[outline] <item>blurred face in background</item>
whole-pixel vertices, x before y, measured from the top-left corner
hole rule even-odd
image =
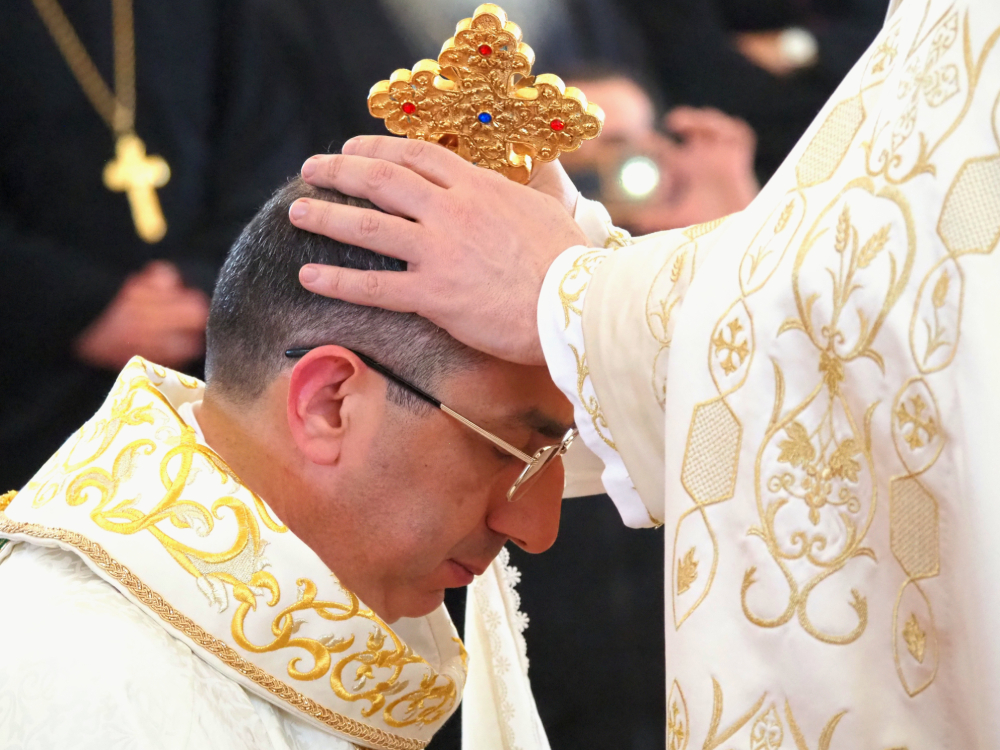
[[[583,90],[589,100],[600,105],[606,114],[601,137],[562,157],[563,165],[585,196],[603,201],[615,223],[639,235],[709,221],[745,208],[760,189],[752,170],[756,139],[748,124],[713,109],[675,108],[659,123],[654,103],[641,86],[627,76],[611,76],[595,80],[569,80],[566,84]]]

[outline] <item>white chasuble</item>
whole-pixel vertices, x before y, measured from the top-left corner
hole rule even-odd
[[[125,369],[102,409],[74,435],[20,492],[0,499],[0,539],[8,540],[0,551],[0,744],[29,748],[82,748],[345,749],[356,746],[400,750],[421,749],[458,706],[465,680],[465,651],[443,606],[425,618],[402,619],[390,627],[340,584],[329,568],[273,515],[263,500],[249,491],[181,416],[204,392],[201,383],[135,358]]]
[[[551,372],[573,402],[583,439],[604,464],[603,482],[629,526],[664,524],[666,537],[667,748],[821,750],[991,750],[1000,747],[1000,472],[1000,251],[1000,4],[994,0],[904,0],[895,3],[885,27],[752,206],[723,220],[634,240],[612,229],[601,207],[583,201],[577,213],[594,247],[569,249],[548,272],[538,310],[542,343]]]

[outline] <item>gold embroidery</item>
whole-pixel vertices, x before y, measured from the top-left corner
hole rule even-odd
[[[626,231],[613,226],[609,221],[607,227],[608,236],[604,243],[604,249],[611,250],[618,250],[632,244],[632,239],[630,234]]]
[[[0,496],[0,512],[4,511],[10,504],[14,499],[18,493],[16,491],[12,490]]]
[[[578,302],[586,290],[594,271],[607,257],[607,253],[603,250],[594,249],[583,253],[574,260],[571,267],[564,276],[559,285],[559,294],[565,318],[565,329],[569,327],[572,314],[579,317],[583,314]],[[574,288],[573,282],[578,282]]]
[[[883,107],[883,115],[874,123],[871,139],[865,143],[867,173],[871,176],[880,175],[891,184],[902,184],[922,174],[936,172],[932,159],[938,148],[954,133],[969,111],[987,57],[1000,37],[1000,29],[996,29],[986,41],[977,58],[971,47],[970,18],[968,10],[960,20],[959,13],[951,6],[939,17],[925,34],[921,35],[923,24],[903,62],[905,71],[897,86],[898,110]],[[916,129],[922,107],[938,109],[957,97],[965,88],[966,95],[954,117],[937,137]],[[956,42],[961,37],[961,50],[956,49]]]
[[[780,419],[783,407],[785,394],[785,385],[783,372],[777,361],[772,359],[775,382],[775,399],[771,417],[767,428],[771,430]]]
[[[684,512],[678,520],[673,549],[672,601],[675,628],[679,628],[707,596],[714,579],[718,563],[718,543],[705,510],[706,506],[728,500],[734,495],[739,452],[742,439],[742,428],[729,406],[721,397],[698,405],[694,409],[682,466],[681,483],[696,505]],[[710,552],[711,563],[707,577],[690,579],[682,590],[680,584],[684,579],[680,570],[682,560],[678,554],[682,545],[700,549],[703,557]],[[690,604],[680,601],[681,597],[694,601]]]
[[[721,329],[712,341],[716,349],[716,356],[726,355],[721,364],[722,369],[728,376],[737,370],[740,364],[746,361],[749,351],[747,340],[738,341],[739,334],[744,330],[738,318],[733,318],[727,325],[728,339]],[[739,363],[734,362],[734,357],[739,358]]]
[[[910,653],[918,662],[923,663],[926,644],[926,634],[920,627],[916,614],[912,613],[906,623],[903,630],[903,635],[908,649]]]
[[[955,257],[971,253],[990,254],[1000,240],[1000,155],[969,159],[960,169],[946,195],[938,224],[938,233],[949,252]]]
[[[898,593],[893,612],[893,639],[894,659],[900,680],[908,695],[915,696],[929,686],[936,676],[939,658],[933,609],[919,581],[939,575],[940,569],[939,512],[937,499],[929,492],[919,477],[936,462],[944,447],[945,437],[940,428],[940,413],[933,393],[923,378],[910,378],[897,394],[891,426],[894,446],[898,456],[911,474],[891,478],[890,484],[890,541],[892,552],[907,576]],[[900,613],[905,611],[910,613],[904,624]],[[904,656],[901,649],[904,643],[909,656]]]
[[[698,548],[711,554],[711,564],[708,576],[701,580],[698,588],[687,596],[694,582],[681,592],[678,586],[678,570],[671,577],[673,590],[672,603],[675,628],[679,628],[707,596],[713,583],[718,561],[718,544],[704,506],[729,499],[734,494],[742,436],[742,426],[725,399],[745,382],[754,350],[752,317],[746,304],[747,297],[762,288],[774,273],[802,222],[805,207],[804,200],[799,193],[792,193],[772,212],[742,258],[739,273],[741,296],[719,320],[708,350],[709,371],[720,396],[716,399],[697,405],[692,414],[681,477],[682,484],[696,504],[679,517],[674,536],[673,566],[678,567],[678,546]],[[723,380],[742,371],[742,377],[735,383],[721,384],[716,367],[722,369]],[[694,601],[689,605],[678,602],[681,596]],[[764,240],[760,236],[769,227],[770,235]],[[727,355],[720,364],[718,355],[723,352]],[[745,332],[741,340],[736,337]]]
[[[837,104],[830,112],[806,148],[796,167],[796,176],[800,187],[811,187],[827,181],[831,178],[843,161],[862,126],[866,116],[861,94],[859,94]]]
[[[824,643],[847,644],[859,638],[867,626],[867,599],[853,587],[846,604],[855,612],[856,625],[846,632],[832,632],[829,626],[816,626],[809,617],[808,600],[817,586],[858,557],[876,558],[864,543],[878,504],[869,425],[878,403],[868,405],[862,432],[840,387],[847,377],[846,364],[865,357],[881,367],[882,359],[871,343],[907,282],[915,251],[915,234],[908,204],[900,193],[890,187],[876,193],[872,182],[863,179],[850,182],[819,216],[804,239],[793,269],[793,290],[799,316],[785,321],[778,333],[795,330],[805,333],[819,354],[821,380],[811,394],[769,429],[756,459],[756,487],[760,523],[747,532],[762,540],[789,588],[786,610],[775,617],[756,615],[747,595],[757,581],[757,566],[751,566],[745,573],[740,597],[745,616],[754,624],[769,628],[783,626],[796,615],[803,630]],[[855,292],[863,286],[872,293],[876,269],[889,278],[878,292],[882,308],[875,313],[865,309],[872,299],[855,298]],[[809,263],[811,284],[825,277],[832,281],[828,292],[814,291],[804,294],[800,269]],[[853,220],[852,203],[867,209],[857,215],[894,217],[887,223],[861,228]],[[764,472],[765,456],[778,470]],[[817,250],[826,236],[826,260]],[[905,247],[897,234],[901,223],[905,229]],[[901,247],[907,252],[901,260],[894,252]],[[857,323],[846,314],[853,309]]]
[[[688,711],[685,697],[678,683],[675,679],[671,686],[667,701],[668,710],[667,717],[667,741],[666,750],[686,750],[689,742]]]
[[[616,447],[611,438],[607,422],[596,396],[585,396],[584,391],[590,372],[586,362],[586,355],[579,353],[575,346],[569,345],[576,359],[578,376],[577,383],[579,400],[590,417],[595,431],[608,446],[617,451]]]
[[[836,714],[828,721],[820,735],[819,742],[817,746],[817,750],[829,750],[836,728],[840,721],[847,712],[846,710]],[[790,731],[792,735],[796,746],[796,750],[809,750],[808,744],[795,719],[789,703],[786,699],[785,708],[785,712]]]
[[[686,229],[674,237],[682,241],[667,256],[662,266],[653,278],[647,293],[646,306],[646,319],[648,330],[659,346],[652,362],[652,389],[661,409],[665,406],[667,381],[666,372],[673,331],[673,312],[681,301],[686,290],[693,280],[696,272],[699,247],[698,240],[724,224],[724,218]]]
[[[755,720],[750,732],[750,750],[780,750],[784,739],[784,729],[774,703]]]
[[[329,602],[313,603],[317,587],[305,578],[299,582],[304,588],[298,602],[279,613],[272,623],[273,643],[256,647],[244,634],[244,622],[250,610],[256,610],[261,591],[270,594],[269,607],[277,606],[280,596],[277,579],[269,572],[258,522],[251,507],[234,495],[221,495],[208,507],[182,497],[197,472],[205,469],[221,478],[224,486],[239,481],[218,455],[196,441],[194,430],[183,422],[162,393],[151,383],[140,360],[137,369],[144,374],[123,381],[128,390],[111,404],[112,420],[100,421],[89,439],[101,442],[98,451],[52,486],[64,489],[65,502],[72,507],[89,505],[89,518],[102,530],[127,537],[147,531],[184,570],[194,577],[197,587],[221,613],[229,607],[228,586],[239,605],[231,621],[235,642],[251,653],[275,652],[286,648],[303,650],[311,656],[315,666],[305,671],[299,670],[300,656],[289,657],[288,674],[296,680],[317,680],[330,671],[332,691],[343,700],[371,700],[369,716],[384,705],[386,696],[402,692],[408,683],[399,681],[403,666],[412,662],[426,665],[420,689],[407,694],[386,709],[384,719],[391,727],[433,723],[443,718],[457,702],[457,689],[452,678],[438,674],[423,660],[408,653],[397,637],[369,610],[359,611],[355,596],[345,591],[350,606]],[[366,650],[347,657],[331,670],[330,654],[349,649],[351,642],[327,642],[291,636],[302,623],[293,619],[292,613],[310,610],[327,621],[341,621],[360,616],[377,625]],[[141,496],[120,497],[137,468],[136,460],[148,455],[165,491],[147,513],[138,509]],[[370,690],[355,694],[344,688],[340,673],[350,661],[359,661],[370,674],[372,666],[393,671],[390,677]],[[99,465],[124,426],[160,425],[155,434],[159,441],[143,438],[128,442],[114,457],[110,471]],[[168,523],[175,529],[192,531],[195,538],[206,540],[203,548],[182,542],[162,528]],[[287,530],[268,516],[262,500],[254,495],[254,507],[267,526],[278,533]],[[231,542],[213,529],[224,520],[233,528]],[[385,642],[382,628],[390,634],[394,647],[373,653],[370,649]],[[355,682],[362,685],[367,678],[360,666]],[[390,714],[395,708],[403,708],[403,719]],[[68,466],[75,443],[61,466]],[[141,396],[150,402],[136,405]],[[56,493],[45,493],[47,503]]]
[[[742,428],[729,406],[720,398],[697,405],[694,410],[683,463],[681,481],[690,496],[701,506],[725,501],[732,497],[735,489],[736,468],[742,435]]]
[[[750,709],[723,728],[724,698],[723,690],[717,679],[712,677],[713,703],[710,724],[701,750],[716,750],[731,742],[738,733],[749,727],[747,739],[750,750],[780,750],[784,747],[785,729],[777,704],[773,702],[764,710],[763,706],[769,694],[764,691]],[[687,706],[678,681],[674,679],[667,699],[667,750],[686,750],[690,737]],[[811,750],[795,718],[790,705],[786,699],[784,706],[784,715],[796,750]],[[819,738],[816,750],[829,750],[838,725],[848,711],[842,710],[832,716],[825,724]]]
[[[698,562],[695,556],[696,548],[693,547],[688,550],[683,559],[677,562],[677,593],[682,594],[687,592],[698,576]]]
[[[905,439],[912,451],[924,446],[937,435],[937,427],[933,416],[924,416],[926,405],[921,397],[917,395],[909,399],[913,409],[912,414],[905,403],[900,403],[895,415],[901,432],[905,433]],[[911,426],[911,430],[906,435],[905,430],[907,425]]]
[[[468,663],[468,653],[460,637],[453,637],[452,641],[458,645],[460,656],[462,663],[463,669],[467,669]]]
[[[115,560],[98,544],[75,532],[13,521],[0,512],[0,531],[7,534],[23,534],[38,539],[50,539],[75,548],[85,555],[107,575],[125,588],[141,603],[167,624],[180,632],[228,666],[297,710],[337,731],[386,750],[422,750],[428,742],[405,738],[379,729],[334,712],[298,692],[242,657],[230,646],[213,636],[177,610],[139,579],[126,567]]]
[[[762,694],[756,703],[745,713],[734,721],[727,727],[720,731],[720,727],[723,711],[724,696],[721,686],[713,676],[713,708],[710,726],[702,750],[714,750],[720,747],[748,723],[758,713],[766,698],[766,693]]]

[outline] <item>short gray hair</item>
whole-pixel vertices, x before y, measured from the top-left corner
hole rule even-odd
[[[207,330],[206,382],[230,401],[243,404],[252,403],[283,370],[295,364],[283,354],[290,348],[335,344],[362,352],[424,388],[431,388],[441,377],[482,363],[483,356],[459,343],[436,325],[418,315],[356,305],[310,293],[298,282],[299,267],[310,262],[355,269],[398,272],[406,269],[405,262],[299,229],[288,218],[289,207],[300,197],[372,209],[372,203],[309,185],[297,177],[276,192],[243,231],[231,249],[221,271],[212,300]],[[398,386],[390,382],[389,399],[395,403],[413,408],[423,403]]]

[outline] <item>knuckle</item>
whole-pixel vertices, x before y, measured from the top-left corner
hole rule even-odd
[[[326,179],[331,182],[336,180],[341,170],[343,163],[343,156],[339,155],[331,155],[324,160],[324,170]]]
[[[382,151],[382,142],[379,137],[373,137],[364,139],[363,143],[364,147],[363,155],[369,158],[379,158]]]
[[[378,233],[380,225],[380,219],[378,213],[373,211],[365,211],[361,217],[358,226],[358,233],[360,237],[369,237]]]
[[[332,228],[332,215],[327,205],[323,202],[311,201],[310,211],[306,218],[313,217],[319,232],[326,235]]]
[[[377,190],[384,188],[390,181],[392,177],[392,164],[384,161],[377,161],[371,165],[367,171],[366,180],[367,184],[370,189]]]
[[[401,164],[405,167],[412,170],[418,168],[425,163],[428,155],[427,150],[429,146],[427,142],[416,140],[406,142],[401,155]]]
[[[373,273],[369,273],[364,276],[361,283],[362,289],[365,295],[369,299],[378,299],[382,291],[382,285],[377,275]]]

